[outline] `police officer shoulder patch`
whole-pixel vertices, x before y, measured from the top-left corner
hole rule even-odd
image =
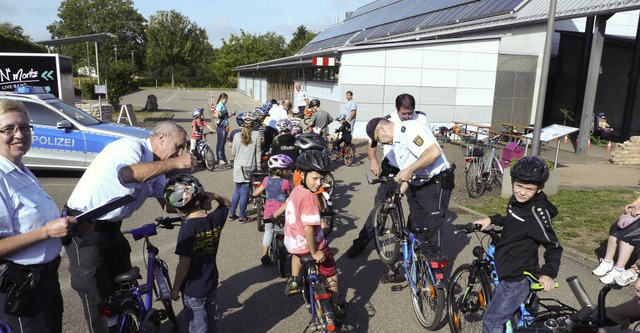
[[[421,146],[424,144],[424,140],[418,135],[414,138],[413,143],[420,147]]]

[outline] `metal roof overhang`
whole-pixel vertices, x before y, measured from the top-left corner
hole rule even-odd
[[[63,38],[49,40],[37,41],[34,43],[48,46],[60,46],[85,42],[101,42],[113,38],[118,37],[111,33],[98,33],[100,34],[95,34],[78,36]]]
[[[232,70],[236,72],[255,71],[261,69],[284,69],[291,68],[312,67],[312,62],[314,57],[331,56],[335,57],[338,52],[338,47],[334,47],[329,49],[310,53],[302,55],[295,55],[293,56],[246,65],[236,67]],[[335,64],[339,64],[339,60],[337,60]]]

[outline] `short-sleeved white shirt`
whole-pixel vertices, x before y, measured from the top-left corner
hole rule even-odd
[[[269,116],[264,119],[263,124],[270,127],[275,128],[276,128],[276,125],[279,120],[283,119],[288,117],[287,112],[286,110],[279,105],[274,105],[269,111]]]
[[[97,219],[101,220],[119,221],[130,217],[144,202],[149,197],[162,198],[166,179],[164,175],[157,176],[142,183],[123,184],[118,177],[119,171],[122,167],[144,162],[153,162],[153,154],[150,139],[122,138],[107,145],[96,157],[79,181],[69,199],[67,204],[70,208],[84,212],[99,206],[116,197],[129,194],[134,196],[136,200]]]
[[[409,120],[394,124],[394,141],[392,147],[393,155],[398,167],[402,170],[408,167],[417,160],[430,146],[435,145],[439,149],[442,154],[438,159],[429,165],[416,171],[414,175],[427,175],[432,177],[449,168],[449,164],[430,128],[426,127],[422,122],[415,120]]]
[[[59,210],[50,196],[44,191],[34,175],[25,167],[20,168],[4,157],[0,156],[0,239],[26,233],[37,229],[60,216]],[[51,238],[36,243],[25,249],[13,254],[4,256],[1,258],[23,265],[41,264],[50,262],[59,255],[62,247],[60,238]]]
[[[357,103],[353,99],[351,100],[346,102],[343,108],[343,112],[347,117],[347,119],[350,115],[352,110],[356,110],[357,112]]]
[[[302,88],[301,87],[300,91],[296,91],[296,105],[297,107],[301,106],[305,106],[306,108],[306,100],[308,97],[304,89]]]
[[[414,111],[412,120],[416,120],[422,123],[431,131],[431,126],[426,114],[420,111]],[[396,124],[402,122],[398,116],[397,112],[393,112],[388,115],[384,118]],[[391,150],[392,145],[383,145],[383,156],[387,157],[387,155]]]

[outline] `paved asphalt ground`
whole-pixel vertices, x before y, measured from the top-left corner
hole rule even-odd
[[[369,168],[365,159],[364,146],[358,145],[359,155],[352,167],[340,165],[334,173],[336,181],[336,192],[335,206],[339,212],[339,220],[331,237],[331,246],[334,250],[340,275],[340,289],[351,306],[343,328],[344,332],[387,332],[401,330],[405,332],[423,331],[414,315],[408,290],[392,291],[391,285],[378,283],[380,276],[387,273],[386,267],[378,260],[373,244],[369,244],[365,253],[356,259],[348,259],[344,254],[357,234],[372,207],[374,188],[364,181]],[[223,332],[302,332],[310,317],[300,297],[287,299],[284,294],[285,279],[277,278],[274,267],[260,265],[262,234],[258,232],[255,223],[241,225],[235,221],[229,221],[223,231],[217,260],[220,272],[219,301],[222,315],[220,326]],[[189,130],[191,120],[190,113],[196,107],[204,107],[208,104],[209,92],[201,90],[142,90],[124,97],[122,101],[142,107],[149,93],[158,96],[159,108],[175,112],[174,119]],[[543,296],[554,297],[577,307],[577,303],[564,280],[567,276],[578,275],[594,301],[602,284],[590,273],[596,258],[583,259],[566,251],[558,280],[561,284],[560,288]],[[60,272],[65,305],[63,332],[86,332],[80,300],[69,284],[68,263],[63,250],[63,261]],[[82,174],[77,172],[35,172],[45,189],[50,194],[61,208]],[[202,182],[207,190],[217,192],[230,198],[234,188],[231,166],[222,166],[211,172],[200,167],[195,174]],[[452,233],[453,226],[445,229],[445,250],[450,258],[450,267],[454,268],[471,260],[471,249],[478,241]],[[160,256],[169,264],[172,277],[177,260],[173,252],[178,230],[161,230],[152,240],[160,249]],[[133,228],[153,221],[155,217],[163,215],[155,200],[148,200],[144,206],[124,223],[124,228]],[[258,103],[234,92],[227,92],[230,96],[228,106],[231,111],[242,111],[254,108]],[[449,220],[454,224],[470,223],[478,217],[453,202]],[[631,297],[633,293],[631,286],[611,292],[608,302],[616,304]],[[143,243],[131,240],[133,265],[143,266]],[[445,316],[438,331],[449,332]],[[173,302],[176,313],[182,312],[182,303]],[[182,333],[187,331],[181,313]],[[162,332],[170,332],[169,326],[163,325]]]

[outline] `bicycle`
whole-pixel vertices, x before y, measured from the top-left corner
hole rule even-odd
[[[306,303],[310,305],[309,310],[311,314],[311,319],[303,332],[307,332],[310,328],[314,331],[331,332],[335,332],[339,324],[333,309],[331,300],[332,296],[326,276],[320,273],[317,267],[315,259],[309,254],[299,257],[304,269],[302,276],[302,294]]]
[[[379,256],[382,262],[388,265],[396,264],[401,247],[403,257],[402,266],[410,289],[414,311],[418,320],[423,327],[430,330],[435,329],[442,319],[445,305],[445,290],[443,269],[448,266],[448,259],[437,244],[427,241],[418,240],[417,234],[429,232],[428,228],[407,228],[400,201],[402,196],[399,185],[387,192],[387,201],[376,203],[372,211],[373,217],[374,239]],[[393,180],[393,176],[383,176],[372,181],[367,173],[367,180],[369,184],[385,183]],[[391,287],[394,291],[402,288]]]
[[[336,149],[332,149],[331,152],[331,161],[336,161],[340,158],[343,158],[344,160],[345,165],[350,166],[351,166],[355,158],[356,146],[352,143],[348,145],[342,145],[340,150]]]
[[[105,300],[99,307],[100,313],[108,317],[115,316],[118,327],[118,332],[126,333],[141,332],[157,332],[163,320],[168,319],[172,328],[177,331],[178,325],[176,316],[172,306],[172,301],[170,297],[171,285],[167,264],[158,257],[160,250],[150,242],[150,236],[157,235],[157,228],[173,229],[174,223],[183,220],[179,217],[173,218],[157,217],[154,223],[146,224],[138,228],[122,231],[123,234],[131,234],[136,241],[144,238],[144,242],[147,254],[147,268],[146,283],[139,285],[137,280],[142,279],[139,267],[133,267],[128,271],[119,275],[114,278],[114,283],[120,286],[116,293]],[[164,309],[158,310],[153,308],[154,296],[160,300]]]
[[[215,159],[215,155],[212,149],[210,148],[206,139],[206,136],[211,134],[215,132],[208,132],[203,134],[203,138],[197,141],[195,149],[194,154],[199,161],[201,161],[202,165],[206,167],[209,171],[213,171],[216,163]]]
[[[455,227],[459,229],[453,233],[463,232],[467,234],[475,233],[481,245],[475,247],[472,252],[476,258],[470,264],[466,263],[458,267],[452,275],[448,289],[447,308],[450,328],[452,332],[482,332],[482,317],[493,296],[494,287],[498,285],[499,281],[494,261],[495,245],[500,237],[501,230],[494,229],[480,230],[480,226],[469,224]],[[522,272],[530,282],[530,293],[514,315],[512,319],[505,324],[505,332],[513,332],[515,328],[530,327],[558,327],[572,321],[565,320],[572,318],[578,320],[577,314],[584,315],[577,310],[555,299],[549,298],[538,298],[536,292],[544,288],[530,272]],[[490,240],[485,247],[484,237],[480,238],[477,233],[485,234]],[[560,286],[556,282],[555,287]]]
[[[497,135],[487,140],[490,151],[489,155],[484,158],[485,153],[483,145],[477,143],[468,146],[465,160],[466,164],[465,169],[465,181],[466,187],[469,197],[474,198],[480,197],[483,193],[494,185],[500,189],[502,182],[502,178],[504,171],[497,155],[495,145],[503,135]]]
[[[266,193],[264,190],[261,194],[255,197],[251,194],[252,205],[253,205],[256,216],[257,227],[259,232],[264,232],[264,221],[263,217],[264,211],[264,206],[266,199]],[[254,190],[261,186],[263,180],[268,174],[265,172],[261,172],[254,168],[242,167],[245,178],[250,180],[251,185]]]
[[[263,223],[273,223],[273,235],[269,251],[270,257],[272,261],[275,265],[278,275],[282,278],[286,277],[285,268],[287,260],[289,255],[284,243],[284,214],[274,221],[269,219],[265,219]]]

